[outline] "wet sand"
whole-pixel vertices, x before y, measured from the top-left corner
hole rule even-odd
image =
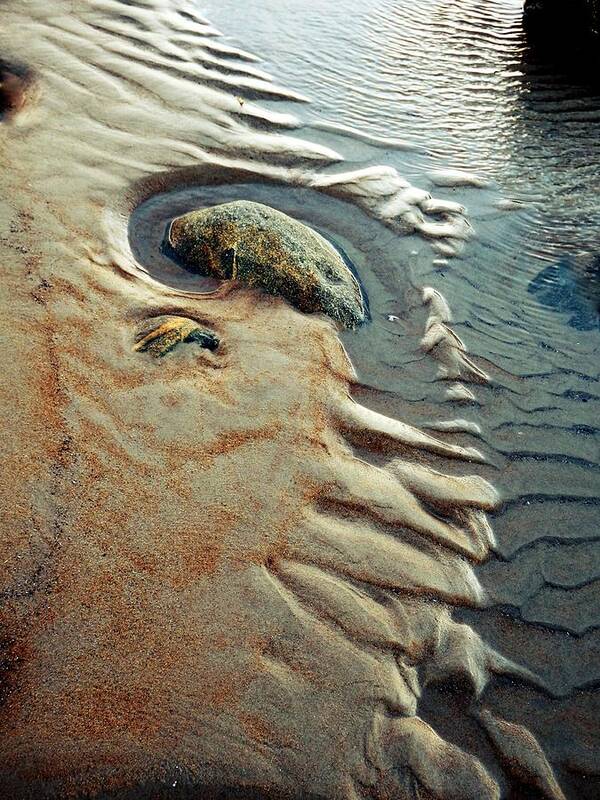
[[[480,397],[490,379],[485,364],[467,354],[442,294],[414,279],[409,263],[393,287],[384,262],[403,233],[456,250],[470,235],[463,209],[412,186],[392,166],[338,165],[343,157],[329,146],[297,138],[293,116],[259,104],[274,98],[297,99],[258,70],[251,55],[225,45],[191,4],[97,0],[82,7],[69,2],[5,4],[0,35],[3,60],[26,55],[34,80],[22,105],[0,123],[3,193],[1,250],[4,329],[2,522],[0,788],[13,798],[201,796],[483,798],[563,795],[540,743],[514,715],[515,704],[552,696],[536,676],[504,658],[502,642],[487,645],[457,613],[477,615],[487,599],[474,570],[497,546],[486,515],[498,506],[493,464],[471,415],[464,423],[458,409]],[[227,193],[272,204],[336,238],[360,271],[361,252],[353,252],[352,231],[360,228],[382,266],[361,276],[369,296],[405,300],[400,326],[390,327],[408,396],[386,394],[355,367],[370,330],[342,336],[330,319],[300,313],[283,300],[229,283],[201,287],[182,277],[152,243],[172,216],[227,199]],[[217,334],[221,346],[214,352],[183,343],[161,361],[133,346],[158,320],[186,316]],[[414,413],[429,416],[428,431],[412,426]],[[423,382],[432,382],[431,396],[420,396]]]

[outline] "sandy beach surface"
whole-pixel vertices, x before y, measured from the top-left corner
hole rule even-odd
[[[306,210],[345,203],[383,238],[409,233],[452,250],[471,235],[462,207],[414,187],[389,166],[344,164],[341,153],[301,137],[296,118],[270,101],[303,99],[265,75],[252,55],[223,43],[193,4],[177,0],[27,1],[2,3],[0,21],[3,113],[0,122],[0,255],[3,341],[0,602],[0,798],[49,798],[411,798],[448,800],[564,797],[560,772],[523,718],[503,717],[503,692],[552,698],[541,679],[488,644],[454,610],[484,607],[487,598],[475,571],[496,549],[488,514],[500,504],[486,448],[477,446],[478,425],[459,415],[490,377],[452,329],[450,309],[437,289],[406,285],[416,313],[406,334],[431,374],[442,374],[445,409],[426,432],[403,419],[402,406],[359,379],[337,325],[323,314],[303,314],[284,299],[231,281],[203,285],[178,269],[158,248],[169,219],[212,201],[214,187],[253,184],[260,200],[278,206],[283,189],[306,195]],[[214,351],[184,342],[162,359],[134,347],[145,335],[177,316],[196,322],[220,340]]]

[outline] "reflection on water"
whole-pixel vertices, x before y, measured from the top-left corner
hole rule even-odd
[[[476,234],[457,258],[445,259],[418,241],[380,243],[390,275],[371,262],[372,238],[355,231],[352,237],[363,257],[356,260],[368,285],[376,269],[383,286],[371,293],[373,321],[368,340],[349,337],[348,348],[363,380],[381,393],[381,406],[423,425],[441,399],[432,376],[425,367],[414,368],[420,352],[403,338],[395,320],[403,320],[408,302],[399,273],[442,290],[454,314],[454,327],[493,382],[477,389],[477,400],[456,409],[471,422],[479,422],[496,467],[488,476],[501,490],[505,503],[495,522],[498,556],[479,570],[490,597],[489,609],[468,619],[490,641],[543,676],[559,699],[553,700],[512,688],[500,692],[497,702],[517,720],[526,720],[549,746],[554,762],[563,766],[569,797],[600,797],[598,715],[600,711],[600,573],[598,524],[600,505],[598,326],[600,227],[600,95],[591,81],[537,60],[522,31],[522,0],[366,0],[362,3],[282,0],[251,3],[241,23],[234,0],[205,2],[208,15],[235,41],[260,53],[281,80],[310,96],[313,105],[297,110],[313,123],[309,134],[359,163],[379,163],[383,157],[416,184],[466,206]],[[485,178],[467,185],[435,179],[435,170],[465,170]],[[336,124],[345,135],[357,132],[343,147],[333,133]]]
[[[535,247],[527,247],[535,257],[556,260],[568,249],[573,263],[598,251],[600,212],[596,199],[600,184],[600,139],[597,135],[600,107],[598,90],[581,83],[581,76],[557,75],[555,66],[536,62],[528,47],[522,27],[522,0],[444,0],[422,0],[418,3],[383,0],[367,0],[358,7],[348,0],[330,4],[300,0],[261,3],[244,17],[243,35],[287,84],[302,87],[314,102],[307,116],[324,117],[387,141],[391,138],[407,141],[427,152],[427,156],[402,159],[416,171],[440,164],[481,173],[497,181],[511,198],[533,204],[536,211],[526,233],[535,236]],[[229,33],[236,33],[234,0],[208,4],[210,14]]]
[[[572,265],[566,258],[546,268],[529,284],[528,291],[536,296],[539,302],[547,306],[570,314],[568,325],[581,331],[591,330],[598,327],[600,321],[598,297],[599,262],[595,260],[585,278],[578,282]]]

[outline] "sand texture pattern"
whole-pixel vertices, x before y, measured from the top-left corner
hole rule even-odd
[[[26,54],[33,83],[0,128],[2,198],[0,248],[3,338],[0,605],[0,796],[15,800],[71,798],[369,798],[494,800],[523,785],[552,800],[564,797],[538,742],[528,730],[489,711],[483,699],[487,683],[495,673],[534,684],[537,678],[512,664],[451,616],[454,606],[476,608],[485,600],[473,568],[490,554],[495,542],[486,514],[499,502],[495,489],[477,473],[485,455],[371,410],[353,399],[357,381],[333,321],[321,314],[303,314],[281,297],[227,279],[208,295],[173,289],[155,281],[133,255],[127,234],[131,211],[154,194],[237,170],[261,179],[315,187],[350,199],[394,228],[445,238],[460,237],[461,212],[449,211],[445,222],[426,221],[424,193],[411,193],[394,170],[379,168],[336,174],[318,171],[339,156],[288,134],[294,118],[255,106],[253,100],[290,96],[254,66],[251,55],[224,46],[192,4],[146,0],[34,1],[2,4],[2,58]],[[452,743],[426,720],[419,710],[428,686],[454,678],[464,687],[470,746]]]

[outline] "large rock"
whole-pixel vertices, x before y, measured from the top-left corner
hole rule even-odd
[[[185,267],[224,280],[234,279],[285,298],[302,311],[325,313],[348,328],[354,328],[365,320],[365,313],[360,289],[356,280],[334,247],[311,228],[268,206],[248,201],[238,201],[192,212],[174,220],[169,230],[169,243]]]
[[[583,48],[584,53],[597,56],[597,49],[600,43],[600,0],[571,0],[567,3],[560,0],[526,0],[524,8],[524,24],[531,42],[542,46],[546,44],[559,50],[554,51],[556,56],[564,55],[565,50],[572,54],[574,48]]]

